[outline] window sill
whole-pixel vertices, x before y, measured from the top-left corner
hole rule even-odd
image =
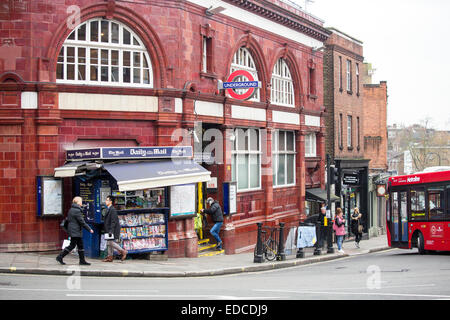
[[[308,98],[315,101],[317,98],[318,100],[318,96],[313,94],[308,94]]]
[[[292,187],[296,187],[298,186],[294,183],[295,184],[278,185],[273,185],[273,189],[275,190],[277,189],[288,188]]]
[[[215,73],[207,72],[200,72],[200,77],[202,78],[217,79],[218,77]]]

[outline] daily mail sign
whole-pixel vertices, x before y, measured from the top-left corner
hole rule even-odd
[[[178,146],[173,147],[103,147],[88,149],[66,150],[66,158],[68,161],[91,160],[102,160],[106,159],[110,160],[117,159],[145,159],[168,158],[189,158],[193,156],[192,147],[190,146]]]

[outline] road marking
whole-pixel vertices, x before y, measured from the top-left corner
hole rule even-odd
[[[439,298],[449,299],[450,295],[444,295],[422,294],[416,294],[394,293],[384,293],[373,291],[375,292],[349,292],[327,291],[301,290],[281,290],[259,289],[253,289],[253,291],[262,292],[290,293],[303,294],[315,294],[338,295],[357,295],[380,296],[397,296],[401,297],[432,298],[438,299]],[[435,286],[433,285],[419,285],[411,287],[430,286]],[[404,288],[399,286],[398,288]]]
[[[81,289],[77,290],[65,289],[56,289],[34,288],[14,288],[0,287],[1,292],[2,291],[35,291],[56,292],[150,292],[154,293],[159,292],[159,290],[145,289],[122,290],[118,289]]]
[[[212,295],[150,295],[144,294],[146,295],[134,294],[66,294],[67,297],[90,297],[99,298],[103,297],[114,298],[152,298],[163,299],[161,298],[173,299],[177,298],[182,299],[190,299],[194,298],[205,299],[230,300],[260,300],[277,299],[281,298],[277,296],[258,296],[240,297],[234,296]]]

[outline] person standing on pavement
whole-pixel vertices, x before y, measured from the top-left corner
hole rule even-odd
[[[106,197],[105,203],[107,207],[107,209],[104,221],[104,227],[105,231],[109,236],[110,239],[107,240],[108,255],[102,262],[113,262],[114,248],[122,254],[121,260],[124,261],[127,255],[127,250],[121,248],[118,242],[120,238],[120,230],[121,228],[117,212],[113,205],[113,196],[112,195]]]
[[[213,199],[214,198],[209,197],[206,202],[211,207],[208,209],[202,209],[202,213],[203,212],[210,215],[212,219],[215,224],[214,225],[211,229],[210,232],[216,240],[217,242],[216,250],[222,250],[222,241],[219,235],[220,231],[221,228],[224,220],[222,210],[218,202]]]
[[[85,259],[84,248],[82,236],[82,229],[84,228],[90,232],[90,234],[94,232],[84,220],[83,216],[82,207],[82,198],[78,196],[73,198],[73,202],[67,216],[68,222],[67,232],[70,238],[70,242],[69,246],[65,247],[61,252],[56,258],[56,259],[60,264],[65,265],[63,258],[68,254],[76,247],[78,252],[80,265],[91,265]]]
[[[360,249],[359,243],[362,237],[363,225],[362,227],[361,219],[362,215],[357,207],[355,207],[353,212],[351,216],[351,230],[352,232],[355,236],[355,246]]]
[[[345,221],[343,217],[343,212],[341,208],[337,208],[336,211],[336,217],[334,223],[333,228],[336,234],[337,244],[338,248],[338,252],[342,254],[345,253],[342,249],[342,245],[344,237],[346,233],[345,228]]]
[[[323,203],[321,206],[317,221],[320,222],[319,229],[319,233],[318,237],[319,245],[320,248],[323,248],[324,239],[326,235],[324,231],[325,229],[324,225],[325,227],[326,209],[326,205]]]

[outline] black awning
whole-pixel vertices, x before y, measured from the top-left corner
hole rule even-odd
[[[118,163],[104,164],[104,168],[115,178],[120,191],[140,190],[143,189],[169,186],[195,183],[209,181],[211,172],[207,170],[200,165],[189,159],[179,159],[175,160],[163,160],[147,161],[132,163]]]
[[[311,189],[306,189],[306,201],[323,202],[327,202],[327,191],[320,188],[313,188]],[[330,194],[330,198],[332,202],[338,201],[341,199],[340,198],[332,194]]]

